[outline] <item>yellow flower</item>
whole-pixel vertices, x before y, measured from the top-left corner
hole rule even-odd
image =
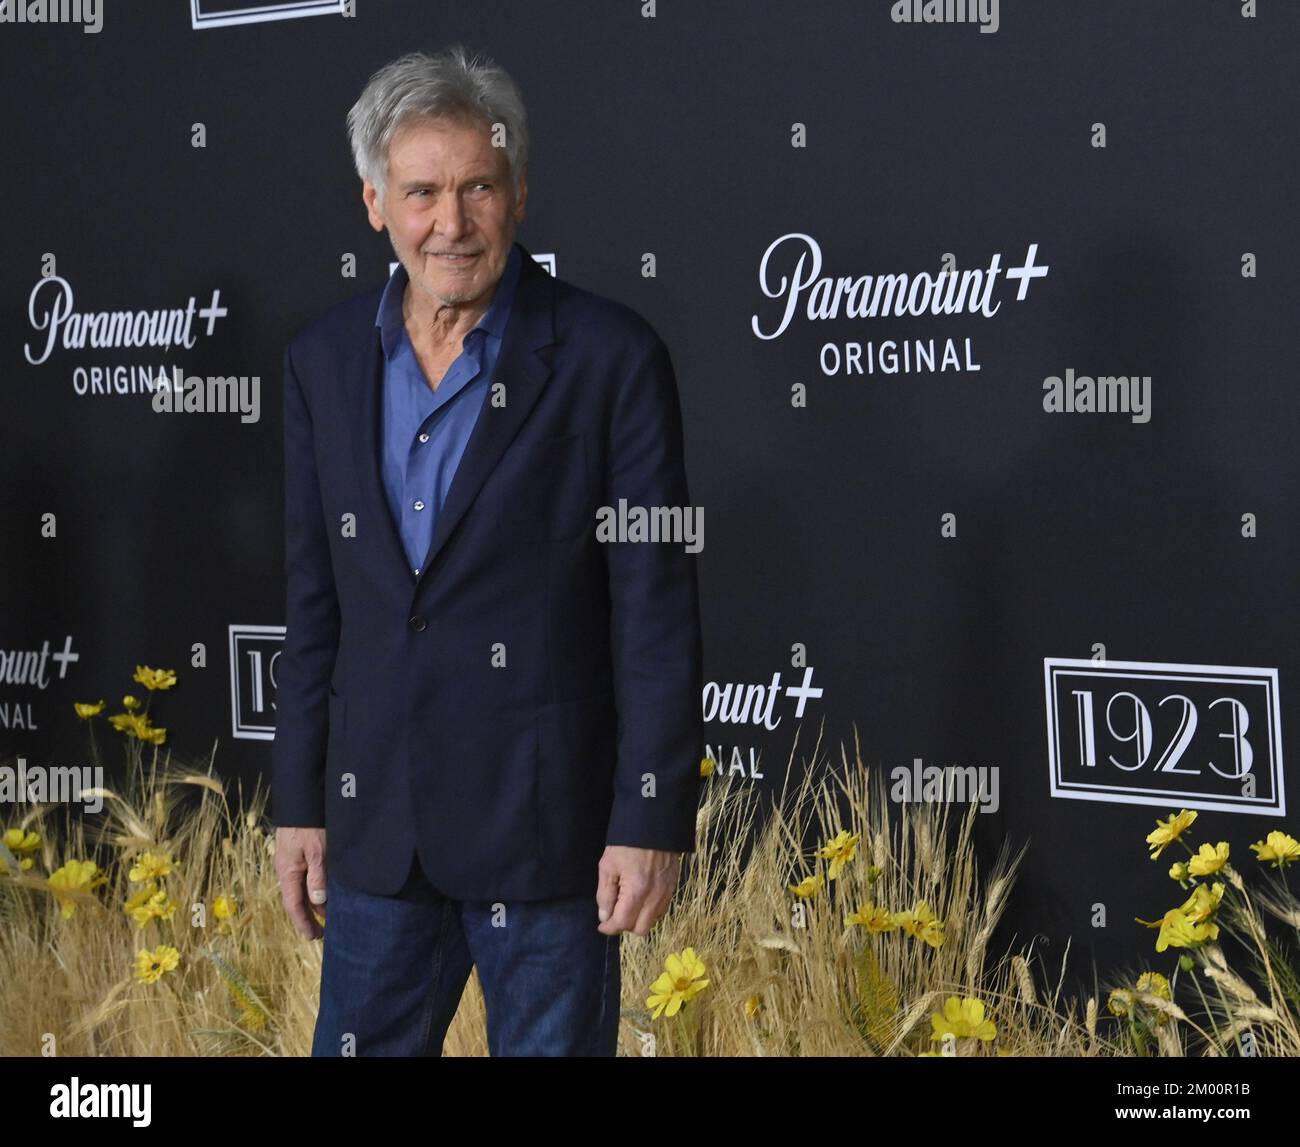
[[[30,870],[35,864],[34,856],[28,855],[34,853],[40,848],[41,838],[34,830],[10,829],[3,833],[3,844],[18,860],[20,871]],[[0,865],[0,873],[4,866]]]
[[[1165,1000],[1173,1000],[1169,980],[1163,974],[1156,972],[1146,972],[1139,976],[1136,986],[1137,992],[1147,992]]]
[[[142,949],[137,952],[135,964],[135,980],[147,983],[157,982],[165,974],[173,970],[179,965],[180,954],[177,948],[167,945],[160,945],[155,950]]]
[[[860,834],[851,834],[846,830],[841,830],[836,836],[817,852],[817,856],[831,861],[828,873],[828,879],[833,880],[837,878],[841,870],[854,855],[857,843],[860,839]]]
[[[931,1041],[941,1041],[946,1034],[959,1038],[975,1038],[985,1041],[992,1041],[997,1035],[996,1025],[985,1017],[984,1004],[978,998],[949,996],[945,1002],[943,1014],[933,1013],[931,1017],[933,1031]]]
[[[1192,948],[1208,940],[1216,939],[1219,931],[1217,923],[1196,921],[1180,908],[1168,910],[1158,921],[1145,921],[1137,917],[1137,921],[1145,926],[1160,929],[1156,943],[1156,952],[1162,952],[1171,947]]]
[[[1198,885],[1186,901],[1178,909],[1185,914],[1194,922],[1202,922],[1208,919],[1218,908],[1226,887],[1222,882],[1215,882],[1209,889],[1204,885]]]
[[[943,923],[936,918],[926,901],[922,900],[917,903],[914,909],[893,914],[894,923],[903,931],[937,948],[943,944]]]
[[[156,745],[160,745],[165,742],[166,734],[166,729],[162,727],[150,726],[146,721],[145,726],[142,730],[139,735],[141,739]]]
[[[1169,869],[1169,876],[1180,883],[1186,883],[1190,878],[1188,867],[1188,863],[1184,861],[1174,862]]]
[[[8,829],[3,832],[3,842],[6,848],[15,854],[30,853],[36,851],[40,846],[41,837],[35,831],[18,829]]]
[[[150,884],[132,896],[125,905],[124,911],[134,919],[138,927],[142,928],[153,919],[171,919],[177,908],[176,904],[170,901],[165,891],[160,889],[156,885]]]
[[[245,1008],[241,1010],[239,1023],[248,1028],[257,1031],[265,1030],[267,1026],[267,1018],[265,1013],[255,1008]]]
[[[139,736],[141,716],[131,713],[111,714],[108,721],[117,729],[133,736]]]
[[[1120,988],[1111,991],[1108,997],[1108,1008],[1111,1013],[1118,1017],[1131,1015],[1135,1001],[1135,995],[1132,990]]]
[[[134,695],[125,695],[122,702],[125,708],[130,711],[135,711],[141,707],[141,702]]]
[[[130,870],[128,876],[131,883],[153,882],[162,877],[171,874],[175,869],[176,862],[170,854],[158,854],[146,851],[137,860]]]
[[[146,903],[157,890],[157,884],[149,883],[132,895],[125,903],[123,907],[123,912],[134,917],[137,910]]]
[[[109,721],[115,728],[141,740],[157,744],[163,743],[166,735],[166,728],[152,726],[148,715],[141,713],[122,713],[110,716]]]
[[[69,920],[74,913],[79,895],[88,893],[108,881],[108,875],[102,872],[93,860],[70,860],[49,875],[48,882],[60,904],[62,917]]]
[[[672,1018],[683,1005],[703,991],[710,981],[704,978],[705,967],[692,947],[687,947],[679,954],[668,954],[665,963],[665,970],[652,985],[651,994],[646,1000],[646,1006],[653,1009],[652,1018],[658,1018],[662,1013]]]
[[[1206,876],[1219,871],[1229,859],[1229,843],[1220,841],[1216,846],[1212,846],[1208,843],[1201,844],[1196,854],[1192,856],[1188,864],[1188,869],[1191,874],[1197,876]]]
[[[1196,819],[1198,815],[1196,811],[1183,810],[1175,815],[1171,815],[1168,821],[1157,820],[1157,828],[1147,835],[1146,840],[1152,847],[1151,859],[1158,859],[1165,847],[1177,840]]]
[[[812,897],[824,885],[824,878],[822,874],[818,873],[805,878],[795,885],[788,886],[789,890],[798,898],[805,899]]]
[[[892,914],[884,907],[875,905],[868,901],[863,903],[857,912],[848,914],[845,918],[845,924],[849,926],[858,925],[863,927],[872,933],[882,933],[895,930],[898,926]]]
[[[1249,847],[1257,853],[1257,860],[1261,862],[1272,861],[1274,867],[1284,867],[1300,858],[1300,841],[1283,832],[1275,830],[1269,833],[1265,841],[1253,843]]]
[[[84,719],[97,715],[105,708],[105,701],[101,700],[97,703],[88,703],[78,702],[74,703],[74,708],[78,717]]]
[[[700,764],[700,777],[706,777],[712,775],[716,768],[716,762],[712,757],[706,756],[701,759]]]
[[[1217,939],[1220,931],[1216,922],[1198,922],[1184,914],[1180,914],[1177,920],[1171,921],[1171,926],[1157,938],[1157,951],[1161,950],[1161,939],[1165,939],[1166,947],[1195,947],[1209,940]]]
[[[213,915],[219,920],[227,920],[233,918],[237,912],[237,901],[232,897],[221,895],[215,898],[213,906]]]
[[[174,670],[153,669],[145,666],[137,666],[133,679],[150,690],[165,690],[175,686],[177,679]]]
[[[762,998],[760,994],[755,994],[748,997],[744,1004],[744,1013],[746,1018],[752,1020],[763,1006]]]
[[[1130,1016],[1141,1002],[1138,997],[1140,993],[1148,993],[1165,1000],[1172,1000],[1172,994],[1168,979],[1159,972],[1147,972],[1140,975],[1134,988],[1122,988],[1112,991],[1108,999],[1109,1010],[1116,1016]],[[1156,1020],[1158,1024],[1166,1021],[1168,1017],[1165,1013],[1156,1012]]]

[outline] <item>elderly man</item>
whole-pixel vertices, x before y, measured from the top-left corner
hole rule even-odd
[[[600,540],[595,521],[600,506],[689,507],[678,395],[669,353],[651,326],[630,308],[549,276],[514,237],[527,198],[525,113],[517,87],[502,68],[457,46],[435,56],[405,55],[374,74],[347,118],[370,225],[387,231],[400,265],[385,285],[336,306],[293,338],[284,358],[287,634],[279,665],[272,784],[277,873],[286,910],[305,937],[325,936],[320,1006],[313,1055],[438,1055],[472,967],[480,972],[490,1054],[614,1055],[618,1039],[621,933],[646,936],[674,895],[682,853],[693,851],[703,741],[701,645],[694,554],[673,541]]]

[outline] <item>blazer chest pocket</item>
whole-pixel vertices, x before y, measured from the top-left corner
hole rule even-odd
[[[594,510],[589,504],[589,474],[584,434],[578,433],[535,440],[516,456],[508,449],[500,465],[498,499],[498,523],[507,540],[542,542],[576,538],[594,524]]]

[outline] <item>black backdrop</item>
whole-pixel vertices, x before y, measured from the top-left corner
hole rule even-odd
[[[1006,0],[993,34],[969,24],[898,24],[886,0],[660,2],[653,18],[634,0],[359,0],[355,14],[201,26],[248,3],[110,2],[102,28],[0,24],[5,145],[3,315],[3,651],[72,650],[79,658],[39,683],[0,682],[0,748],[34,762],[86,763],[72,701],[120,698],[136,662],[177,668],[181,686],[159,706],[176,747],[246,777],[265,768],[269,743],[232,730],[269,731],[275,635],[247,629],[283,623],[279,356],[290,333],[328,305],[383,279],[392,249],[366,225],[343,118],[371,71],[400,53],[461,40],[498,58],[522,85],[532,128],[529,211],[519,237],[561,276],[637,307],[669,343],[682,392],[692,497],[706,512],[701,568],[707,679],[721,685],[802,683],[791,649],[800,644],[813,671],[801,747],[822,723],[832,753],[857,730],[868,764],[997,766],[1001,808],[979,818],[985,857],[1005,838],[1032,846],[1006,930],[1108,965],[1155,954],[1133,915],[1154,918],[1181,896],[1141,843],[1156,818],[1187,804],[1249,870],[1245,844],[1282,825],[1280,732],[1296,716],[1297,274],[1294,138],[1300,5],[1229,0]],[[884,314],[810,320],[802,308],[776,339],[783,303],[764,294],[759,266],[770,247],[769,286],[794,273],[799,234],[812,237],[831,277],[999,267],[986,314]],[[1044,659],[1276,669],[1244,684],[1097,682],[1097,801],[1053,791]],[[222,306],[187,349],[58,346],[39,363],[53,270],[84,312]],[[92,369],[179,366],[188,374],[259,376],[262,418],[154,414],[147,393],[77,393]],[[715,783],[780,785],[798,721],[795,697],[781,694],[776,730],[712,720],[706,729],[724,764],[759,756],[760,780],[733,775]],[[1149,415],[1046,412],[1044,379],[1067,374],[1150,377]],[[954,345],[962,369],[826,374],[823,348],[916,339]],[[1207,761],[1230,773],[1237,736],[1221,694],[1243,697],[1261,800],[1234,807]],[[1118,770],[1136,702],[1105,703],[1124,691],[1140,696],[1155,720],[1144,768]],[[1187,710],[1170,693],[1187,695],[1200,720],[1177,775],[1152,766]],[[1077,677],[1061,685],[1060,757],[1078,756]],[[1032,250],[1042,277],[1006,279]]]

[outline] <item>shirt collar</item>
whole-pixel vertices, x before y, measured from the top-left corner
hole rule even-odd
[[[399,263],[384,288],[376,315],[375,324],[380,330],[385,356],[391,358],[401,344],[405,331],[402,309],[404,293],[409,280],[405,267]],[[492,302],[473,330],[482,330],[499,338],[503,337],[521,268],[521,253],[518,243],[512,243],[505,268],[495,290]]]

